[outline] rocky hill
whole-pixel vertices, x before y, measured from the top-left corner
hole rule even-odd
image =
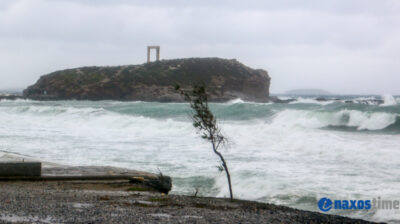
[[[211,101],[226,101],[232,99],[239,98],[246,100],[264,102],[269,100],[270,77],[266,71],[259,69],[255,70],[246,66],[234,59],[230,60],[217,58],[189,58],[184,59],[165,60],[135,65],[104,67],[86,67],[57,71],[43,76],[33,85],[23,91],[24,97],[42,100],[65,100],[69,99],[86,100],[132,100],[169,102],[182,100],[180,96],[176,93],[174,87],[178,84],[183,88],[198,84],[205,84]]]

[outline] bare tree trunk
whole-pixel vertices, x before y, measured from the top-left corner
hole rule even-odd
[[[231,201],[233,198],[233,194],[232,190],[231,179],[229,171],[225,160],[221,153],[218,152],[215,147],[215,145],[213,142],[213,149],[215,153],[219,156],[222,162],[222,166],[223,166],[227,176],[229,188],[230,196]]]
[[[230,198],[232,201],[233,197],[232,187],[230,174],[226,163],[224,159],[222,157],[221,159],[223,162],[223,166],[225,170],[227,176],[229,187],[230,194]]]

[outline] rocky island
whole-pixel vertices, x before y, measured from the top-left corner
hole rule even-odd
[[[57,71],[43,76],[33,85],[22,91],[25,98],[40,100],[67,100],[71,99],[82,100],[110,100],[175,102],[183,100],[176,92],[174,86],[179,85],[183,88],[201,84],[206,85],[211,101],[220,102],[238,98],[251,101],[264,102],[269,101],[269,94],[270,78],[266,70],[254,69],[246,66],[234,59],[206,58],[189,58],[184,59],[163,60],[136,65],[97,67],[86,67]]]

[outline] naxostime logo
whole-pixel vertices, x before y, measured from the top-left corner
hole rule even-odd
[[[318,206],[321,211],[326,212],[332,209],[333,208],[339,210],[368,210],[372,208],[371,200],[334,200],[334,203],[331,199],[327,198],[321,198],[318,203]]]
[[[336,200],[332,201],[331,199],[324,197],[319,200],[318,205],[319,209],[324,212],[328,212],[329,211],[333,208],[333,209],[342,210],[360,210],[381,209],[400,209],[400,201],[398,200],[382,200],[380,197],[374,198],[371,200]]]
[[[324,212],[326,212],[332,209],[345,210],[359,210],[382,209],[400,209],[400,201],[398,200],[382,200],[380,196],[376,198],[371,199],[373,200],[338,200],[332,201],[331,199],[327,198],[323,198],[319,199],[318,204],[319,209]]]

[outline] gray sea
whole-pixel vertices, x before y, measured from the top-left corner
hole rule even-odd
[[[232,174],[234,197],[277,204],[313,211],[319,211],[317,204],[321,197],[346,200],[365,200],[378,197],[389,200],[400,200],[400,103],[400,97],[386,95],[382,96],[330,96],[323,100],[316,100],[316,96],[278,96],[282,99],[294,99],[288,104],[245,102],[239,99],[224,103],[211,103],[211,109],[216,115],[223,133],[230,141],[222,152],[225,156]],[[1,100],[0,105],[0,153],[16,153],[45,161],[69,165],[106,165],[155,172],[162,172],[173,177],[173,193],[191,195],[198,189],[200,195],[207,196],[228,197],[228,190],[225,175],[218,171],[219,159],[213,153],[208,142],[204,141],[194,129],[188,116],[190,110],[187,103],[122,102],[114,101],[61,101]],[[400,222],[400,210],[332,211],[328,214],[338,214],[370,220]],[[382,105],[376,100],[383,100]]]

